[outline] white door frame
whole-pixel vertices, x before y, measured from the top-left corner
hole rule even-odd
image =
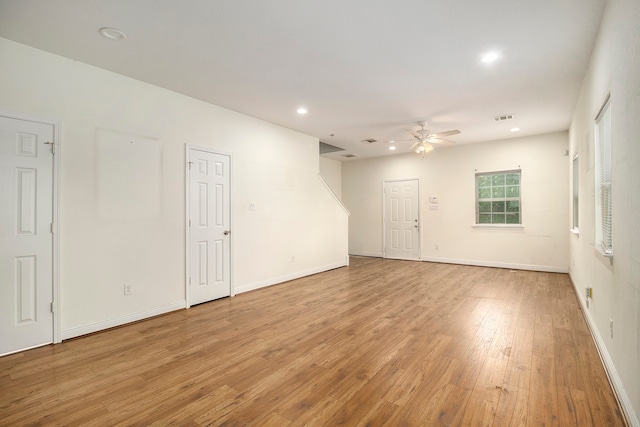
[[[422,229],[421,206],[421,199],[420,195],[422,186],[420,177],[407,177],[409,178],[389,179],[382,180],[382,245],[383,243],[382,252],[382,258],[386,258],[385,250],[386,246],[386,226],[385,224],[386,214],[385,210],[386,208],[385,204],[386,200],[385,187],[387,183],[418,180],[418,213],[417,211],[418,219],[418,260],[422,261],[421,243],[422,237]]]
[[[230,230],[233,230],[233,193],[233,175],[234,167],[232,153],[208,147],[191,144],[185,144],[185,238],[185,307],[190,309],[190,290],[189,281],[191,256],[190,251],[190,239],[189,218],[191,217],[190,208],[190,183],[189,166],[190,150],[197,150],[215,154],[224,155],[229,157],[230,161],[229,190],[229,208],[230,210],[229,223]],[[233,278],[233,263],[234,259],[233,252],[234,239],[232,237],[229,244],[230,268],[229,274],[230,284],[230,297],[235,296],[235,288]]]
[[[62,342],[61,326],[60,283],[59,251],[60,231],[60,200],[59,196],[61,187],[61,161],[62,147],[60,135],[60,128],[61,126],[60,121],[33,115],[18,114],[0,110],[0,116],[8,118],[44,124],[53,126],[53,142],[54,156],[53,154],[52,189],[52,235],[52,293],[53,297],[52,306],[53,321],[52,342],[55,344]]]

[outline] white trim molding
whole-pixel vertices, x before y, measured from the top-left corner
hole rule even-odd
[[[479,229],[492,229],[496,230],[501,229],[524,229],[524,225],[522,224],[474,224],[473,223],[472,228]]]
[[[640,421],[634,411],[631,402],[611,357],[607,349],[604,341],[598,329],[581,292],[580,293],[573,278],[569,272],[569,276],[582,309],[583,314],[601,359],[610,382],[626,419],[630,426],[636,427],[640,427]]]
[[[349,251],[349,255],[357,256],[370,257],[382,258],[384,253],[380,252],[376,252],[358,251]]]
[[[546,272],[559,273],[568,273],[570,268],[563,266],[554,266],[538,265],[514,263],[510,263],[478,260],[458,259],[447,258],[423,257],[422,261],[440,263],[455,264],[475,266],[501,268],[507,269],[522,270]]]
[[[323,176],[319,173],[317,176],[325,187],[333,197],[334,199],[339,205],[348,217],[351,214],[347,207],[346,207],[342,201],[336,194],[326,181]]]
[[[64,340],[100,331],[134,322],[178,310],[186,308],[186,300],[181,300],[150,308],[145,310],[100,321],[67,329],[62,331],[62,339]]]
[[[301,271],[277,277],[261,281],[238,286],[236,289],[237,294],[246,292],[270,286],[319,273],[343,267],[348,266],[348,257],[346,257],[345,262],[339,262],[319,267]]]

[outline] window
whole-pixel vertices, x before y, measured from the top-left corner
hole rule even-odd
[[[521,224],[521,210],[520,183],[521,173],[519,169],[514,171],[509,171],[485,173],[476,174],[476,224]]]
[[[578,154],[573,159],[573,195],[572,199],[573,217],[573,222],[572,226],[574,232],[577,232],[579,228],[579,165]]]
[[[596,243],[605,255],[612,255],[613,251],[612,244],[612,196],[611,179],[612,175],[611,158],[611,116],[609,99],[607,99],[596,119],[595,124],[595,177],[596,181],[595,186],[596,191],[595,206]]]

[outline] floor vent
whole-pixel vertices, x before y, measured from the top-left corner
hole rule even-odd
[[[359,157],[356,154],[346,154],[341,157],[344,157],[348,158]]]

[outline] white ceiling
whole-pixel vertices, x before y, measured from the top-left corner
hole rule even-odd
[[[605,5],[605,0],[181,0],[0,0],[0,36],[147,82],[308,134],[346,150],[326,156],[344,161],[343,154],[354,153],[362,157],[390,155],[386,141],[410,138],[405,129],[418,129],[414,122],[425,119],[433,132],[458,129],[463,133],[450,138],[460,144],[567,130]],[[105,26],[120,29],[129,37],[117,42],[99,36],[98,29]],[[479,61],[482,54],[490,50],[500,51],[501,57],[489,66]],[[493,115],[514,114],[512,121],[493,123]],[[396,153],[405,153],[412,142],[397,143]],[[295,113],[298,106],[306,106],[310,112],[303,117]],[[382,142],[367,145],[360,141],[369,137]],[[508,130],[515,126],[522,128],[517,135]]]

